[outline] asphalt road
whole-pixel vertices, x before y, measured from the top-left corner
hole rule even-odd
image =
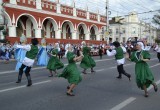
[[[149,88],[149,97],[147,98],[144,97],[144,92],[138,88],[135,81],[134,66],[136,64],[127,61],[124,67],[126,71],[132,75],[131,82],[129,82],[128,78],[124,76],[120,80],[115,77],[118,75],[116,68],[116,62],[114,57],[103,56],[101,61],[98,56],[94,58],[97,65],[94,69],[96,70],[96,74],[91,74],[89,69],[86,76],[82,74],[83,78],[82,82],[75,88],[74,92],[76,96],[70,97],[66,95],[66,88],[68,84],[67,80],[60,78],[54,77],[50,78],[48,77],[49,73],[44,67],[40,67],[34,66],[31,72],[33,82],[33,86],[29,87],[26,87],[27,81],[25,75],[23,75],[22,84],[17,84],[15,83],[17,79],[18,72],[14,71],[15,66],[16,62],[13,61],[8,64],[4,64],[3,62],[0,62],[0,110],[136,110],[159,110],[160,108],[159,104],[160,98],[160,90],[156,93],[154,92],[153,87]],[[155,77],[155,81],[160,89],[160,64],[157,59],[155,53],[151,51],[152,58],[148,63],[150,66]],[[67,64],[66,58],[61,60],[66,64]],[[79,67],[80,71],[83,70]],[[62,70],[57,71],[60,73]]]

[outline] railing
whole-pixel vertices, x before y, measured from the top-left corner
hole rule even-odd
[[[80,9],[74,9],[74,7],[68,6],[61,4],[60,3],[60,8],[56,2],[47,1],[44,1],[40,2],[40,3],[40,8],[37,9],[40,9],[56,13],[57,11],[62,14],[72,16],[77,16],[79,18],[89,19],[94,21],[98,21],[101,22],[106,23],[106,17],[98,14],[96,13],[88,12],[84,10]],[[4,3],[11,3],[26,7],[35,8],[37,8],[37,7],[39,4],[39,3],[36,3],[39,1],[33,0],[14,0],[16,1],[12,0],[14,1],[8,0],[3,0]]]
[[[77,15],[77,17],[84,18],[86,19],[87,17],[87,12],[83,10],[77,9],[76,13]]]
[[[106,17],[104,16],[100,16],[100,22],[102,22],[106,23]]]
[[[52,12],[56,12],[57,8],[57,4],[52,2],[46,1],[41,3],[42,9],[43,10],[51,11]]]
[[[36,8],[36,2],[32,0],[17,0],[17,5],[19,5],[32,8]]]
[[[62,5],[61,6],[61,13],[67,15],[73,16],[73,8],[68,6]]]
[[[89,17],[90,15],[90,20],[92,20],[97,21],[98,19],[98,15],[94,13],[90,13]]]
[[[75,39],[77,40],[67,39],[61,39],[47,38],[46,41],[48,43],[58,42],[66,44],[67,43],[77,44],[81,44],[82,41],[86,41],[86,43],[95,44],[107,43],[105,41],[101,41],[91,40],[81,40]],[[9,41],[12,45],[13,44],[17,41],[18,43],[20,41],[20,37],[11,37],[7,36],[6,38],[8,42]],[[27,38],[27,41],[30,42],[31,40],[31,38]],[[38,38],[38,41],[41,42],[41,39],[43,38]]]

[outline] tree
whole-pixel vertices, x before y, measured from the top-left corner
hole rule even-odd
[[[159,13],[155,15],[154,15],[153,19],[153,23],[154,23],[160,26],[160,10]]]
[[[156,43],[160,43],[160,39],[156,38],[155,41]]]

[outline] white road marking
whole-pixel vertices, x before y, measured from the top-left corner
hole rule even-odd
[[[100,70],[96,70],[96,72],[104,71],[106,69],[98,69]]]
[[[158,63],[152,66],[149,67],[152,68],[160,65],[160,63]]]
[[[0,94],[1,93],[14,90],[26,87],[26,85],[22,85],[24,86],[20,86],[6,89],[0,90]],[[35,83],[32,85],[38,85],[46,83],[51,82],[51,80],[46,80],[48,81],[37,82],[39,83]]]
[[[119,110],[126,106],[135,100],[137,98],[131,97],[121,103],[117,105],[111,109],[109,110]]]
[[[119,104],[111,109],[109,110],[119,110],[123,108],[129,104],[137,98],[131,97],[129,98],[123,102]],[[160,65],[160,63],[158,63],[152,66],[149,67],[152,68]],[[154,86],[151,86],[146,90],[150,91],[153,87]],[[160,80],[159,79],[156,83],[157,85],[160,84]]]
[[[26,87],[26,85],[22,85],[24,86],[20,86],[6,89],[0,90],[0,93],[7,91],[9,91],[22,88]],[[47,81],[38,82],[33,84],[33,85],[37,85],[46,83],[51,82],[51,80],[47,80]],[[101,69],[97,70],[97,72],[102,71],[109,69],[113,69],[117,67],[115,66],[116,67],[112,67],[105,69]],[[150,67],[152,68],[160,65],[160,63],[159,63],[157,64],[156,64]],[[128,66],[134,64],[132,63],[128,64],[124,65],[124,66]],[[158,82],[159,85],[160,81],[160,79]],[[108,60],[107,58],[106,60]],[[153,59],[152,58],[152,60],[153,60]],[[104,61],[104,60],[103,59],[103,61]]]
[[[12,70],[10,71],[8,71],[0,72],[0,76],[1,75],[9,73],[14,73],[18,71]],[[105,61],[112,60],[114,59],[104,59],[102,60],[97,60],[94,62],[100,62]],[[35,67],[37,68],[32,68],[32,70],[37,70],[47,68],[45,67]],[[68,64],[63,64],[66,66]],[[80,64],[80,62],[76,63],[79,64]]]

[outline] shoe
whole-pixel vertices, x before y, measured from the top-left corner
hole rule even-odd
[[[67,94],[66,92],[67,96],[76,96],[74,94],[70,93],[67,92]]]
[[[131,75],[128,76],[129,80],[130,82],[131,80]]]
[[[16,83],[21,83],[21,81],[16,81]]]
[[[95,73],[94,69],[93,71],[92,69],[91,73]]]
[[[154,91],[157,92],[158,90],[158,88],[156,84],[154,87]]]
[[[82,71],[83,74],[88,74],[84,71]]]
[[[53,77],[53,75],[49,75],[48,77]]]
[[[28,86],[26,87],[30,87],[32,84],[32,83],[30,83],[26,85]]]
[[[144,93],[146,94],[143,96],[148,97],[149,96],[148,93]]]
[[[32,84],[32,81],[30,80],[28,80],[27,88],[28,86],[29,88]]]
[[[68,87],[67,85],[67,89],[70,89],[69,85]]]
[[[119,76],[115,78],[121,79],[123,77]]]

